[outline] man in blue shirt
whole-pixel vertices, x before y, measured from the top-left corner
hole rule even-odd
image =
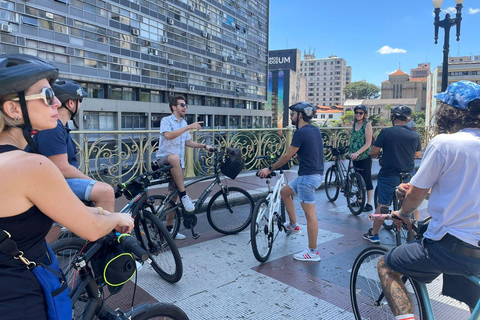
[[[316,126],[309,124],[316,111],[315,107],[308,103],[304,102],[299,102],[289,107],[292,124],[296,125],[297,129],[293,137],[292,142],[286,151],[271,167],[263,169],[259,172],[259,177],[265,177],[284,165],[297,153],[300,161],[298,173],[298,177],[281,189],[281,196],[286,208],[290,222],[284,224],[287,234],[297,234],[302,232],[296,222],[296,218],[295,209],[292,196],[297,195],[300,201],[307,220],[308,246],[305,250],[294,255],[294,260],[307,261],[320,261],[321,259],[317,248],[318,226],[318,222],[315,209],[315,191],[321,184],[323,180],[324,163],[323,160],[323,144],[321,132]]]
[[[96,207],[101,207],[107,211],[114,212],[114,192],[112,187],[108,184],[94,180],[84,174],[78,169],[79,165],[76,156],[76,147],[69,133],[70,130],[66,127],[68,120],[73,119],[77,113],[83,98],[87,95],[83,88],[77,82],[70,80],[58,80],[51,86],[62,105],[58,110],[59,118],[57,127],[53,129],[41,131],[34,135],[34,140],[39,152],[49,158],[60,170],[66,179],[72,190],[80,200],[94,202]],[[49,242],[53,241],[57,239],[61,229],[59,225],[55,225],[45,239]]]

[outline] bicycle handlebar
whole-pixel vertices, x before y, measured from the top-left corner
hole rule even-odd
[[[149,254],[139,245],[137,240],[133,237],[129,235],[116,233],[117,237],[118,237],[118,241],[124,251],[132,253],[143,261],[145,261],[149,258]]]

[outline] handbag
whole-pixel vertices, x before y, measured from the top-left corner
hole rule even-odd
[[[241,155],[241,150],[237,148],[227,148],[224,160],[220,166],[221,172],[226,176],[232,179],[235,179],[239,173],[243,170],[244,164]]]
[[[0,229],[0,250],[7,254],[11,255],[25,264],[27,269],[31,270],[36,277],[40,284],[44,293],[47,315],[48,320],[72,320],[72,307],[67,282],[63,272],[59,269],[58,260],[48,244],[46,242],[47,250],[45,257],[45,261],[39,262],[32,262],[23,256],[23,252],[18,249],[15,241],[12,240],[10,234],[4,230]]]

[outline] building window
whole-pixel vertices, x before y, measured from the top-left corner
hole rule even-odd
[[[124,130],[145,130],[146,128],[146,118],[145,113],[123,113],[121,118],[122,124],[121,129]]]
[[[112,112],[95,112],[85,111],[83,114],[83,122],[84,130],[90,130],[109,131],[116,130],[116,113]]]

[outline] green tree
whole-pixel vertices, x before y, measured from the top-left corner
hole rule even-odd
[[[350,110],[348,111],[347,111],[340,117],[341,121],[342,124],[346,124],[349,125],[353,123],[354,119],[354,112]]]
[[[380,95],[380,88],[376,85],[365,82],[359,81],[361,82],[353,82],[345,86],[344,91],[345,97],[348,99],[377,99]]]
[[[371,122],[372,126],[379,126],[385,123],[386,123],[386,121],[385,119],[381,117],[381,114],[377,114],[368,117],[368,121]]]
[[[425,126],[425,112],[414,112],[412,115],[412,117],[417,126]]]

